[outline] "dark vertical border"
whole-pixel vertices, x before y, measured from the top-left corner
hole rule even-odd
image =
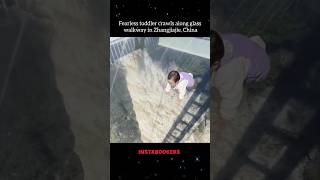
[[[211,118],[210,125],[210,179],[213,179],[214,165],[213,167],[214,157],[214,145],[213,128],[214,124],[212,120],[213,120],[213,114],[214,110],[213,103],[212,103],[214,99],[213,98],[213,94],[214,92],[212,88],[213,86],[213,78],[211,78],[210,81],[211,92],[210,111],[210,120]],[[210,0],[210,32],[213,31],[213,23],[214,5],[214,0]],[[211,52],[210,55],[210,60],[213,59],[212,54]],[[212,43],[210,43],[210,50],[212,50],[212,46],[211,48]],[[210,37],[211,35],[213,33],[210,33]],[[212,76],[213,74],[211,73],[211,77]],[[211,37],[210,39],[212,39]]]
[[[106,113],[107,118],[105,119],[107,119],[106,123],[107,123],[106,137],[107,145],[106,149],[107,163],[107,168],[106,166],[107,174],[107,179],[110,179],[110,65],[109,61],[110,57],[110,15],[110,0],[107,0],[106,15],[106,37],[104,37],[106,41],[106,85],[106,105],[107,103],[106,109],[107,115]]]

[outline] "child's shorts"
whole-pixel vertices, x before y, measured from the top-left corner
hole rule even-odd
[[[189,78],[188,81],[187,89],[190,89],[188,88],[192,89],[195,83],[193,76],[191,73],[187,73],[193,78]]]

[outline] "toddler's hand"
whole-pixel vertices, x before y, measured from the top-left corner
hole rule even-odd
[[[168,94],[170,96],[174,96],[174,92],[170,91],[165,93]]]

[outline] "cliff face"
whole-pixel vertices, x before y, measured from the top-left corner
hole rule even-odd
[[[0,151],[0,161],[2,165],[0,172],[0,179],[53,179],[57,177],[64,179],[71,177],[78,180],[83,179],[84,175],[82,164],[78,155],[74,150],[75,142],[75,137],[71,125],[71,119],[62,95],[56,80],[57,74],[51,52],[53,33],[55,29],[52,22],[48,19],[43,17],[39,17],[19,9],[8,9],[8,19],[1,19],[1,23],[5,22],[0,29],[1,49],[5,49],[0,54],[3,60],[0,70],[0,87],[1,91],[0,106],[0,143],[3,145]]]
[[[135,112],[133,110],[133,104],[128,89],[124,70],[122,68],[118,68],[114,66],[111,66],[110,77],[110,83],[114,78],[115,82],[113,88],[110,94],[110,101],[111,99],[110,108],[110,141],[113,143],[121,142],[124,143],[141,142],[141,137]]]
[[[23,0],[20,4],[23,8],[38,16],[42,16],[47,17],[54,25],[54,34],[52,38],[52,46],[50,50],[50,54],[55,69],[57,86],[63,98],[63,101],[70,119],[70,127],[75,137],[75,151],[78,155],[84,171],[84,179],[108,179],[108,175],[105,168],[107,165],[106,149],[105,151],[106,141],[105,137],[107,132],[106,115],[107,102],[105,98],[107,85],[106,78],[106,69],[105,65],[106,53],[105,32],[105,22],[101,21],[99,27],[98,25],[96,14],[101,11],[93,12],[94,7],[105,7],[100,4],[101,1],[90,2],[84,1],[65,1],[61,0],[53,1],[46,0],[42,1],[27,1]],[[105,16],[101,15],[101,20]]]

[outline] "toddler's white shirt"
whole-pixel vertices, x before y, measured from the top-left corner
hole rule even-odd
[[[167,85],[165,89],[166,92],[170,92],[171,89],[177,89],[179,94],[179,99],[183,99],[186,93],[186,89],[188,84],[188,81],[186,80],[181,80],[183,81],[180,80],[177,85],[173,88],[171,86],[168,82]]]

